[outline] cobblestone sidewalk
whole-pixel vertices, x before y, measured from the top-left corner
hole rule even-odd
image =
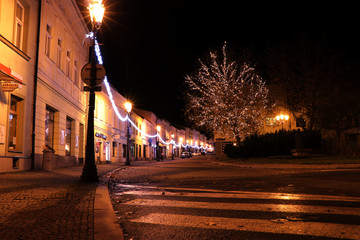
[[[79,182],[80,176],[82,171],[82,167],[73,167],[69,168],[56,169],[52,171],[25,171],[13,173],[0,173],[0,239],[12,240],[13,239],[34,239],[38,240],[45,239],[94,239],[94,204],[95,194],[97,183],[83,183]],[[99,175],[103,177],[106,173],[123,166],[123,163],[115,163],[111,164],[97,165]]]

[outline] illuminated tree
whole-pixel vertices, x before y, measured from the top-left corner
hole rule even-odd
[[[210,52],[210,60],[208,64],[199,59],[200,65],[199,69],[192,74],[185,77],[185,81],[189,87],[187,94],[187,104],[185,114],[192,123],[199,127],[206,127],[214,131],[218,131],[232,134],[239,145],[241,139],[257,132],[262,127],[266,113],[270,110],[270,106],[268,98],[268,89],[265,85],[265,83],[258,74],[256,74],[255,69],[245,62],[240,66],[234,61],[229,61],[226,54],[226,44],[225,42],[220,55],[216,52]]]

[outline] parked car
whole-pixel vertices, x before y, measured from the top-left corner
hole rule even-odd
[[[188,153],[190,152],[182,152],[181,157],[182,158],[189,158],[192,156]]]

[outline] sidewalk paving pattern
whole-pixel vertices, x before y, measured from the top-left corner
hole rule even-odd
[[[94,239],[94,231],[97,218],[94,222],[94,204],[96,197],[96,188],[107,183],[104,178],[108,172],[123,166],[123,162],[114,164],[108,164],[98,165],[98,172],[103,182],[99,183],[82,183],[79,181],[82,171],[82,167],[77,167],[57,169],[50,171],[26,171],[11,173],[0,173],[0,239],[10,240],[17,239]],[[119,238],[121,240],[121,230],[119,226]],[[99,232],[96,236],[101,237],[101,230]],[[107,200],[106,204],[112,204]]]

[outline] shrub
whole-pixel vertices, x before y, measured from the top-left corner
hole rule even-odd
[[[268,133],[261,135],[255,134],[248,137],[244,139],[240,146],[227,145],[224,150],[225,154],[231,158],[254,157],[264,157],[278,155],[291,155],[291,149],[296,148],[298,144],[296,143],[295,139],[300,139],[303,143],[303,147],[308,148],[317,148],[321,147],[321,134],[316,131],[304,131],[298,132],[294,130],[292,131],[278,131],[274,133]]]

